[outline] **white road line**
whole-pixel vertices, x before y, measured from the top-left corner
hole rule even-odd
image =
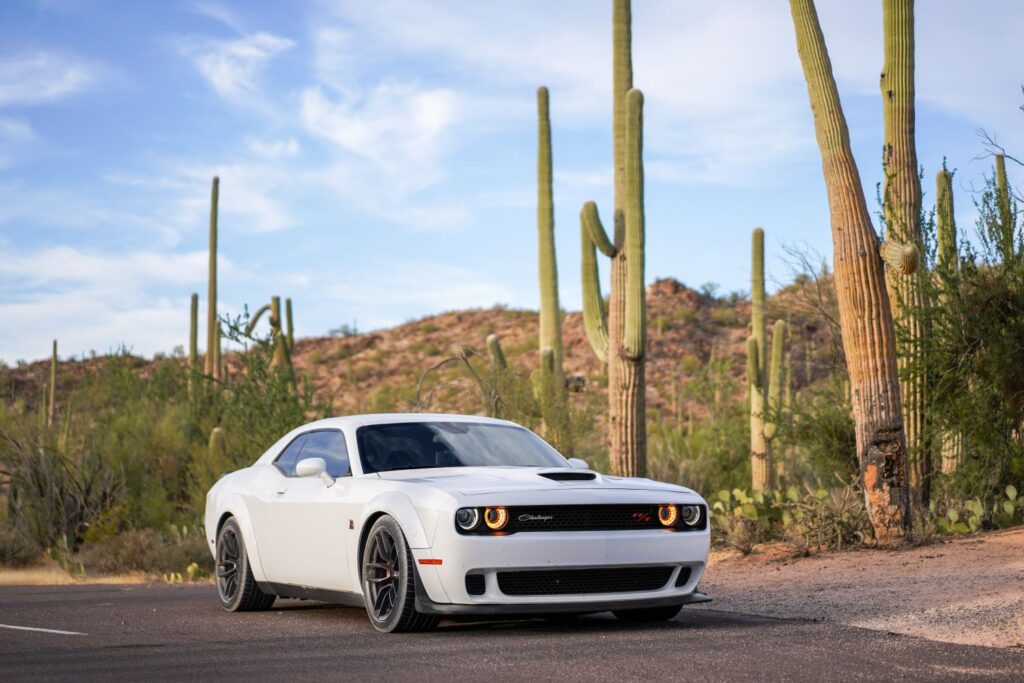
[[[22,626],[12,625],[0,624],[0,628],[26,631],[39,632],[63,635],[86,635],[88,634],[77,632],[60,630]]]

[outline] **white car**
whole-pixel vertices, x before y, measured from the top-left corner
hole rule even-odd
[[[674,618],[683,605],[711,600],[696,589],[708,559],[710,534],[707,504],[695,491],[646,479],[612,477],[589,470],[583,460],[568,460],[528,429],[507,421],[459,415],[391,414],[328,418],[301,427],[284,436],[249,467],[223,476],[207,494],[205,520],[208,541],[216,561],[216,583],[223,606],[232,611],[269,609],[276,597],[313,599],[365,607],[374,627],[384,632],[424,630],[451,616],[581,614],[611,610],[620,619],[639,622]]]

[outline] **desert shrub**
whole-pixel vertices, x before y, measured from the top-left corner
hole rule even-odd
[[[835,476],[847,480],[858,472],[855,428],[850,412],[849,385],[842,377],[833,376],[819,381],[800,391],[785,415],[774,416],[779,427],[772,446],[776,459],[786,461],[785,483],[811,485],[818,489],[831,485]]]
[[[84,545],[76,558],[88,574],[122,574],[130,572],[143,572],[149,574],[159,574],[187,572],[188,567],[194,564],[208,575],[213,569],[213,560],[200,529],[171,527],[166,530],[133,529]]]
[[[648,473],[652,478],[682,483],[701,492],[748,486],[750,479],[749,448],[749,419],[744,405],[731,399],[740,390],[733,374],[731,357],[713,358],[697,369],[697,375],[681,389],[681,399],[696,405],[707,406],[710,415],[686,424],[661,416],[655,416],[648,424]]]
[[[931,501],[930,509],[937,532],[945,534],[964,534],[976,532],[985,529],[997,529],[1015,526],[1024,523],[1024,497],[1020,496],[1016,487],[1009,484],[999,495],[994,496],[986,501],[979,498],[960,500],[947,496],[936,497]]]
[[[0,447],[0,472],[8,479],[7,499],[11,528],[22,536],[25,543],[42,548],[75,548],[80,544],[89,525],[107,509],[121,498],[124,492],[123,480],[93,452],[66,453],[50,442],[28,434],[17,437],[6,435]]]
[[[871,529],[863,503],[863,495],[859,487],[852,483],[840,481],[838,486],[828,489],[821,488],[802,491],[793,485],[782,491],[763,492],[738,489],[720,491],[707,498],[712,509],[713,536],[718,543],[734,548],[745,554],[751,552],[755,544],[768,541],[786,541],[798,555],[821,550],[838,550],[863,545],[871,540]]]
[[[0,566],[13,567],[25,567],[39,563],[43,556],[40,548],[32,540],[8,523],[0,523]]]

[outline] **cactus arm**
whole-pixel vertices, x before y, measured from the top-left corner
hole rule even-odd
[[[265,304],[258,309],[253,315],[245,329],[246,336],[250,336],[263,314],[269,312],[271,309],[271,304]]]
[[[581,214],[582,291],[584,327],[589,342],[596,356],[603,362],[607,362],[608,338],[608,325],[604,303],[600,291],[600,281],[594,242],[587,228],[584,210]]]
[[[748,384],[753,388],[760,389],[762,376],[759,355],[759,348],[757,340],[752,334],[747,340],[747,364],[746,368]]]
[[[764,435],[767,440],[772,441],[777,433],[777,420],[782,408],[784,376],[784,354],[787,332],[787,323],[783,320],[777,320],[774,325],[772,336],[772,346],[769,373],[768,390],[768,415],[764,425]]]
[[[500,337],[495,334],[490,334],[486,339],[486,343],[493,367],[500,371],[506,370],[508,366],[507,361],[500,343]]]
[[[627,268],[627,281],[624,338],[624,349],[629,358],[638,359],[643,357],[646,346],[646,302],[644,277],[645,271],[645,240],[642,150],[643,96],[641,90],[631,89],[627,97],[625,176],[625,217],[626,229],[625,244]]]
[[[902,243],[887,239],[879,246],[879,252],[883,260],[890,269],[901,275],[910,275],[917,271],[920,260],[920,253],[913,243]]]
[[[596,203],[592,201],[588,201],[584,205],[581,212],[581,223],[585,232],[589,237],[593,244],[600,252],[611,259],[618,255],[618,249],[609,239],[605,230],[601,222]]]

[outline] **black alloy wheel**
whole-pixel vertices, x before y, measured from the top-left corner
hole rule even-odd
[[[276,596],[263,593],[257,585],[252,573],[243,537],[237,522],[234,518],[229,518],[222,526],[218,534],[216,546],[216,567],[215,572],[218,595],[224,608],[229,611],[262,611],[270,608]]]
[[[415,591],[417,578],[413,565],[413,558],[400,527],[392,517],[385,515],[376,520],[369,533],[363,550],[362,575],[364,602],[372,625],[378,630],[384,632],[404,632],[428,630],[434,628],[439,621],[438,617],[421,613],[415,610]]]

